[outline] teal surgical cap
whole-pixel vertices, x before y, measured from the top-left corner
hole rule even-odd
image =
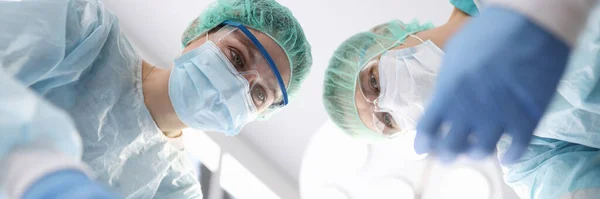
[[[394,20],[377,26],[369,31],[359,33],[351,37],[342,43],[335,51],[330,61],[325,75],[323,99],[325,108],[331,120],[340,128],[345,132],[353,137],[371,141],[379,140],[384,138],[364,125],[359,116],[355,103],[355,90],[357,82],[357,78],[360,71],[371,59],[380,55],[384,52],[401,44],[408,35],[433,28],[433,24],[429,23],[421,24],[416,19],[407,24],[398,20]]]
[[[466,13],[471,16],[477,16],[479,15],[479,11],[475,4],[474,0],[450,0],[450,3],[460,10]]]
[[[285,52],[290,63],[291,74],[291,78],[287,88],[289,96],[293,97],[298,91],[302,83],[309,73],[312,62],[311,48],[305,36],[302,28],[290,10],[273,0],[218,0],[206,8],[198,18],[193,21],[183,34],[182,39],[183,46],[187,46],[193,41],[200,36],[221,24],[224,20],[230,20],[239,22],[244,25],[259,31],[271,37]]]

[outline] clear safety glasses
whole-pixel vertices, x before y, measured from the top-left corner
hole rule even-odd
[[[358,74],[358,82],[361,94],[368,103],[372,117],[373,126],[375,131],[387,137],[392,137],[415,129],[417,120],[424,110],[424,101],[425,93],[432,89],[435,81],[435,77],[434,70],[426,68],[422,63],[429,60],[415,58],[418,54],[426,51],[421,51],[425,46],[418,46],[397,50],[388,51],[368,62]],[[429,61],[436,61],[432,59]]]
[[[288,98],[286,88],[280,73],[271,57],[264,46],[260,42],[247,28],[240,23],[228,20],[223,22],[218,30],[207,35],[207,39],[215,43],[239,73],[248,81],[250,88],[249,93],[259,113],[269,109],[278,109],[288,104]]]
[[[380,60],[378,56],[367,63],[361,70],[358,75],[358,79],[357,83],[361,93],[364,98],[370,105],[369,109],[371,117],[371,122],[373,122],[374,130],[384,136],[390,138],[398,135],[401,131],[391,114],[390,115],[391,110],[386,109],[379,106],[378,100],[380,97],[382,88],[381,87],[379,69]]]

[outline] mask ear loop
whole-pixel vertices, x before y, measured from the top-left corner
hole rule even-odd
[[[424,40],[417,36],[413,34],[411,34],[408,36],[414,38],[418,40],[422,43],[424,43]]]
[[[205,41],[206,39],[206,41],[210,41],[209,38],[210,31],[208,31],[206,35]]]
[[[409,34],[408,37],[414,38],[420,41],[422,45],[423,42],[424,44],[424,40],[417,36],[413,34]],[[407,40],[405,40],[399,45],[405,45],[405,41]]]

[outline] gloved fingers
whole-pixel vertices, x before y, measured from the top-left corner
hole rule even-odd
[[[495,151],[496,145],[500,138],[503,133],[503,129],[498,126],[486,125],[485,127],[481,127],[476,130],[473,135],[476,135],[476,140],[472,144],[472,148],[468,152],[469,157],[476,160],[480,160],[485,158],[492,154]]]
[[[505,100],[506,105],[503,110],[504,118],[507,118],[507,126],[505,127],[506,132],[511,138],[511,143],[509,148],[506,153],[502,155],[501,162],[503,164],[511,164],[516,163],[523,154],[526,151],[536,126],[536,119],[531,117],[531,115],[524,111],[528,110],[521,104],[513,100]],[[510,92],[506,94],[509,99],[517,99],[515,95]]]
[[[436,142],[437,134],[439,130],[442,119],[435,105],[432,105],[427,109],[422,117],[418,123],[417,127],[417,131],[414,144],[414,148],[417,154],[424,154],[430,152],[434,146],[432,144]]]
[[[441,138],[440,143],[440,147],[438,151],[438,155],[440,159],[443,163],[450,163],[455,160],[459,153],[466,151],[469,147],[468,138],[471,133],[470,128],[468,128],[466,124],[462,122],[453,122],[452,126],[447,135]]]
[[[524,154],[527,149],[532,136],[526,129],[519,131],[513,131],[508,133],[511,137],[511,144],[509,148],[506,153],[502,155],[501,162],[503,164],[512,164],[517,163],[520,157]]]

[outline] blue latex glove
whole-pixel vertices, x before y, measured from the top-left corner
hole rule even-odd
[[[23,197],[23,199],[63,199],[70,198],[93,199],[114,199],[121,198],[109,192],[104,188],[94,182],[81,172],[74,170],[61,170],[47,175],[32,185],[26,192]]]
[[[558,83],[564,71],[569,55],[570,49],[568,45],[543,29],[518,12],[503,7],[491,7],[481,12],[480,16],[472,19],[457,36],[451,39],[447,46],[447,53],[444,58],[438,78],[437,89],[417,126],[418,131],[415,142],[415,150],[419,153],[436,152],[442,161],[451,162],[459,153],[467,153],[473,158],[480,159],[493,153],[497,142],[504,132],[512,137],[512,144],[502,159],[502,163],[507,164],[514,162],[523,154],[540,119],[552,98]],[[446,124],[450,127],[446,135],[441,135],[440,124]]]

